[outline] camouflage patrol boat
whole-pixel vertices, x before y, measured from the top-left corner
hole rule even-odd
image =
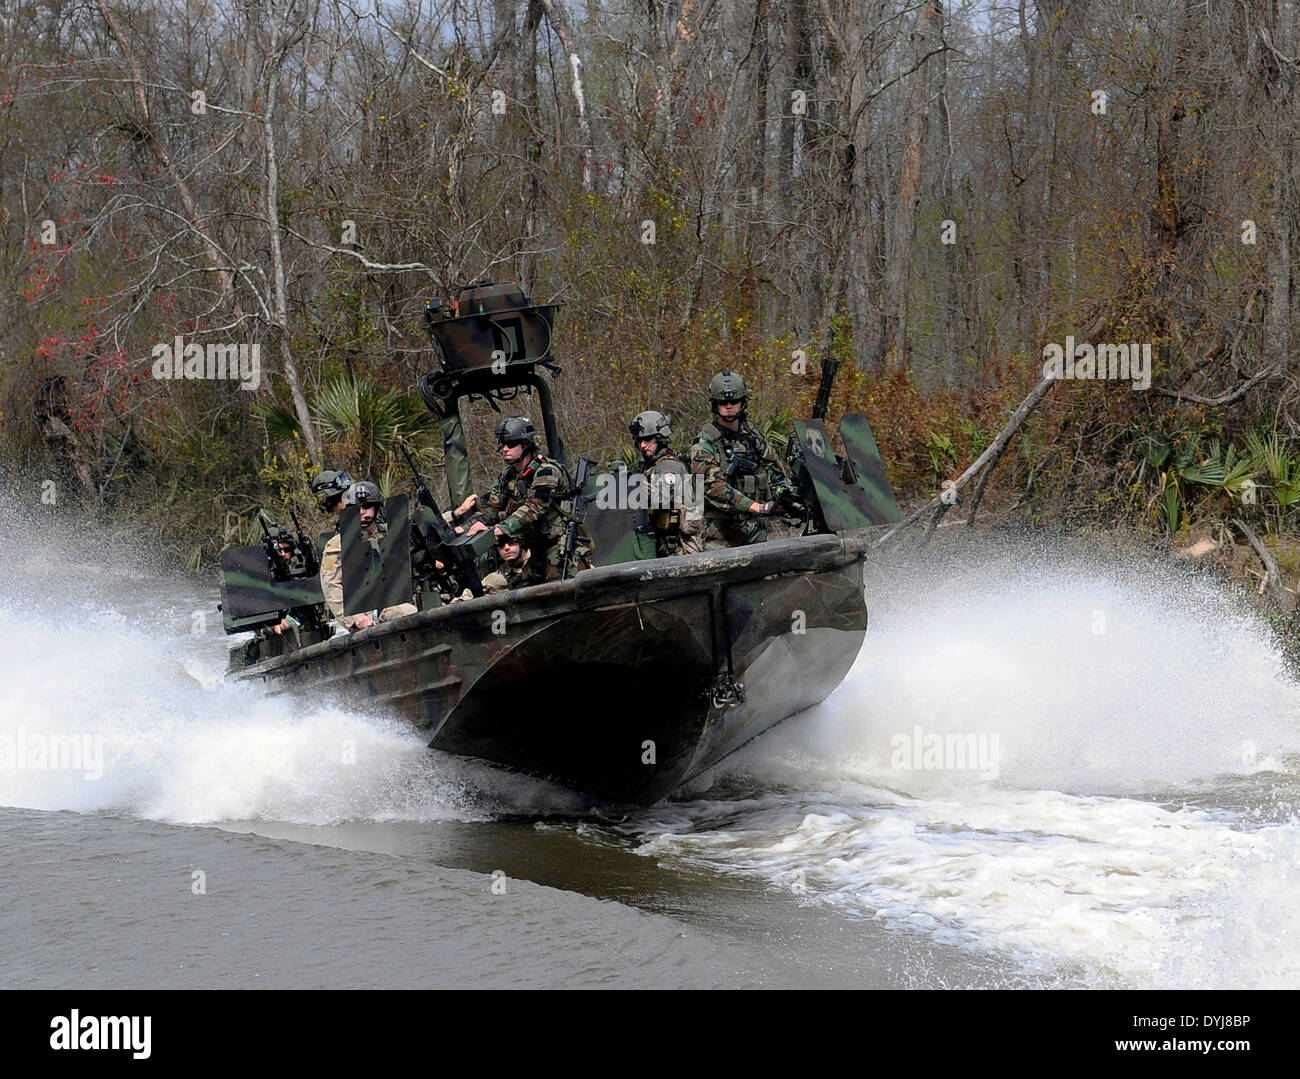
[[[596,477],[577,489],[572,516],[584,516],[596,543],[596,566],[563,580],[447,603],[436,588],[419,592],[420,612],[350,634],[286,639],[269,655],[232,662],[231,678],[262,682],[270,692],[327,692],[332,699],[377,701],[408,718],[437,749],[478,758],[546,778],[606,802],[648,804],[663,798],[775,724],[822,701],[843,679],[862,647],[867,625],[862,565],[867,545],[861,530],[899,516],[866,417],[844,417],[839,428],[847,456],[837,457],[822,420],[835,365],[825,366],[813,420],[797,421],[788,461],[805,500],[805,534],[739,548],[655,559],[652,537],[647,551],[643,510],[602,507]],[[459,407],[473,398],[509,400],[525,387],[536,393],[550,458],[565,461],[542,368],[558,374],[550,349],[555,308],[532,305],[517,286],[482,283],[465,291],[449,313],[431,302],[425,315],[438,367],[420,381],[421,394],[439,421],[452,505],[472,491]],[[465,540],[447,534],[426,489],[420,499],[434,510],[420,518],[403,497],[388,500],[388,530],[381,544],[358,539],[354,506],[341,520],[346,614],[412,598],[410,550],[425,546],[442,574],[466,562]],[[308,577],[291,578],[255,545],[223,555],[223,614],[228,633],[263,625],[311,599]]]

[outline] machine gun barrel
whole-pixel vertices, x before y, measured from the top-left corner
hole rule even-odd
[[[812,411],[812,418],[816,420],[824,420],[828,411],[832,386],[840,361],[839,359],[827,355],[822,358],[821,377],[817,396]]]

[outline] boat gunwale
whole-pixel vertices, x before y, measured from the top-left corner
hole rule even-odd
[[[837,570],[865,558],[868,544],[863,536],[831,533],[774,540],[747,546],[595,567],[567,580],[548,582],[446,604],[348,634],[342,634],[228,673],[227,677],[238,680],[291,671],[301,665],[380,643],[385,638],[423,631],[444,622],[449,630],[466,622],[480,623],[482,614],[510,607],[514,626],[582,611],[592,611],[701,593],[723,584]]]

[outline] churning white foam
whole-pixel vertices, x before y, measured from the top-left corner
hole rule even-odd
[[[1300,745],[1300,689],[1288,678],[1266,631],[1205,578],[1147,562],[1103,563],[1070,549],[877,570],[868,592],[873,618],[863,653],[846,683],[821,706],[771,731],[718,770],[723,790],[748,792],[746,800],[701,798],[647,814],[644,853],[759,875],[817,901],[975,947],[998,950],[1086,980],[1145,986],[1300,985],[1300,914],[1290,901],[1300,863],[1300,785],[1287,765]],[[944,745],[976,746],[997,750],[996,779],[982,778],[968,760],[945,760]],[[936,750],[929,758],[912,752],[921,742]],[[1250,782],[1272,768],[1274,784]]]
[[[224,679],[225,645],[213,599],[196,599],[193,610],[150,606],[138,596],[130,602],[139,610],[68,605],[63,597],[0,595],[0,804],[45,810],[120,811],[160,820],[189,823],[259,819],[318,825],[350,820],[481,819],[499,812],[554,812],[572,799],[551,786],[428,750],[421,734],[399,719],[294,696],[267,696],[260,685],[229,683]],[[48,750],[70,745],[102,756],[98,769]],[[195,611],[206,612],[206,632],[193,634]],[[162,592],[163,585],[150,581],[144,588]]]

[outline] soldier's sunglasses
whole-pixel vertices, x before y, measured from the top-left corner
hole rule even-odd
[[[496,546],[500,547],[511,544],[516,544],[520,543],[520,540],[506,535],[496,539]]]
[[[508,440],[501,443],[501,448],[503,449],[508,447],[513,448],[523,445],[522,441],[518,440]]]

